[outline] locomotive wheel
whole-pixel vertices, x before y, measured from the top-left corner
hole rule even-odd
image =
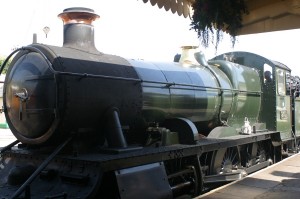
[[[295,149],[295,153],[299,153],[300,149],[300,140],[298,139],[297,138]]]
[[[242,166],[243,166],[247,168],[255,165],[256,164],[261,163],[265,161],[267,157],[265,149],[263,147],[262,143],[252,143],[242,146],[241,147]]]
[[[240,150],[241,156],[241,165],[246,168],[249,168],[258,164],[264,163],[267,161],[268,161],[268,165],[271,165],[273,162],[271,158],[270,159],[270,154],[268,150],[267,143],[263,142],[260,142],[256,143],[252,143],[245,145],[241,146]],[[252,172],[255,170],[249,170]]]
[[[231,147],[229,148],[223,148],[216,151],[212,162],[211,169],[211,174],[226,174],[235,172],[235,171],[241,167],[241,163],[239,151],[238,147]]]
[[[298,139],[294,139],[296,140],[290,141],[290,149],[289,149],[285,152],[290,153],[298,153],[299,152],[300,144],[300,140]]]
[[[271,158],[268,158],[267,152],[263,145],[263,143],[253,143],[258,145],[257,151],[256,155],[257,153],[256,159],[256,163],[261,163]]]

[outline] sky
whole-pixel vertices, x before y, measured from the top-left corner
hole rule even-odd
[[[199,45],[199,50],[203,52],[208,60],[219,54],[231,51],[246,51],[258,54],[285,64],[292,69],[292,74],[300,76],[299,55],[298,47],[300,46],[300,29],[248,35],[237,37],[237,42],[234,48],[231,48],[230,37],[225,35],[216,52],[214,46],[207,48],[203,48],[199,43],[196,32],[190,29],[191,20],[152,6],[150,3],[144,4],[142,0],[53,0],[49,1],[41,0],[10,0],[1,5],[0,56],[7,56],[13,49],[32,43],[33,33],[37,33],[37,39],[38,43],[62,46],[63,40],[63,22],[56,16],[66,8],[73,7],[85,7],[93,9],[101,18],[94,22],[95,32],[95,44],[98,50],[105,53],[117,55],[127,58],[142,59],[152,61],[172,61],[175,54],[181,52],[181,46],[186,45]],[[42,29],[46,26],[50,27],[50,31],[46,37]]]

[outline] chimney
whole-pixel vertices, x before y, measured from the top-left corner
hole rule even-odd
[[[73,48],[89,52],[98,52],[95,46],[94,39],[94,27],[91,23],[100,17],[100,16],[94,13],[94,10],[88,8],[78,7],[74,7],[72,8],[63,9],[63,13],[59,14],[58,17],[62,19],[64,26],[63,47]]]

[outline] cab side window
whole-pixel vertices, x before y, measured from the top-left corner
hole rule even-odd
[[[277,91],[279,95],[285,95],[286,93],[286,87],[285,76],[285,72],[281,69],[276,69],[277,79]]]
[[[267,64],[264,64],[264,83],[272,82],[273,77],[272,74],[272,67]]]

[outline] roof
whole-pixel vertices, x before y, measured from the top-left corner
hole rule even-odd
[[[196,2],[194,1],[196,0],[143,0],[144,3],[148,3],[147,2],[151,3],[152,6],[156,6],[160,8],[164,8],[166,11],[170,11],[175,14],[176,13],[180,16],[182,16],[186,18],[189,17],[192,11],[191,8],[192,3]]]

